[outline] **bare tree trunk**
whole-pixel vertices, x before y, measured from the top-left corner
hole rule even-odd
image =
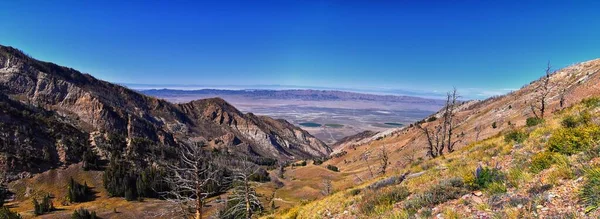
[[[384,145],[381,147],[380,158],[381,165],[380,170],[380,174],[385,176],[387,168],[388,167],[389,157],[387,150]]]
[[[453,152],[454,150],[453,146],[456,143],[451,141],[454,127],[453,123],[454,111],[457,99],[457,92],[456,88],[454,88],[452,94],[448,96],[451,101],[448,105],[449,110],[448,111],[449,115],[448,116],[448,133],[447,148],[449,153]]]
[[[448,153],[454,152],[454,146],[458,141],[454,141],[452,136],[456,127],[453,120],[455,107],[457,103],[458,97],[456,89],[455,88],[452,92],[447,94],[447,98],[442,117],[440,124],[436,125],[431,131],[427,128],[418,123],[415,126],[423,131],[427,139],[427,152],[429,156],[433,158],[444,155],[444,149],[447,149]]]
[[[161,164],[168,174],[164,179],[171,189],[163,194],[168,200],[177,204],[180,206],[182,217],[200,219],[204,219],[204,205],[205,199],[219,192],[223,187],[221,187],[222,183],[226,183],[222,177],[222,169],[218,167],[218,160],[210,155],[204,152],[201,146],[197,145],[184,145],[179,148],[179,158],[178,162],[172,162],[166,161]]]
[[[555,85],[553,85],[550,81],[550,77],[552,73],[550,62],[549,61],[546,70],[545,75],[542,79],[541,83],[535,89],[535,93],[539,93],[538,100],[537,100],[530,104],[530,105],[532,112],[536,118],[544,119],[546,109],[547,105],[547,99],[549,95],[552,91]],[[536,102],[539,102],[539,107],[536,107]],[[561,99],[561,108],[563,103],[562,102],[563,100]],[[536,109],[539,110],[539,115],[536,111]]]

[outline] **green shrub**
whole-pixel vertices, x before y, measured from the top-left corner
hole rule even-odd
[[[566,128],[575,128],[581,125],[587,125],[591,122],[592,118],[592,116],[589,112],[585,111],[580,113],[578,114],[580,115],[569,115],[563,118],[562,122],[561,120],[561,125]]]
[[[351,190],[350,191],[350,195],[353,196],[359,195],[361,193],[361,189],[353,189]]]
[[[339,172],[339,171],[338,167],[337,167],[333,165],[327,165],[327,167],[326,168],[330,170],[335,172]]]
[[[499,183],[504,181],[505,177],[503,173],[498,169],[497,168],[493,168],[483,167],[479,166],[476,170],[474,174],[475,178],[473,183],[475,188],[483,189],[488,188],[489,185],[493,183]]]
[[[543,123],[544,121],[544,119],[536,117],[530,117],[526,119],[526,125],[527,127],[531,127],[536,126]]]
[[[84,208],[80,208],[80,209],[74,211],[72,215],[71,216],[72,219],[97,219],[100,218],[96,216],[96,212],[94,211],[90,212],[90,211]]]
[[[519,188],[521,183],[525,181],[526,180],[528,175],[524,171],[521,165],[516,165],[515,166],[511,168],[508,172],[507,177],[507,183],[511,186],[515,188]]]
[[[298,163],[294,163],[291,165],[296,167],[297,166],[306,166],[307,164],[306,160],[301,161],[303,162]]]
[[[430,116],[427,120],[427,122],[432,122],[437,120],[437,117],[433,116],[431,118]]]
[[[501,194],[506,193],[507,191],[507,189],[504,183],[500,182],[493,182],[489,184],[485,190],[486,193],[490,195]]]
[[[522,131],[518,130],[512,130],[507,133],[504,135],[505,142],[509,143],[513,142],[518,143],[523,143],[526,139],[528,136],[528,134]]]
[[[148,167],[139,171],[126,161],[120,161],[116,159],[111,159],[111,162],[105,170],[103,176],[103,183],[110,197],[124,197],[128,200],[137,200],[144,197],[151,198],[160,198],[160,192],[169,190],[163,179],[165,177],[166,173],[155,167]]]
[[[443,203],[447,201],[459,198],[465,194],[469,193],[469,190],[461,178],[456,177],[444,180],[428,189],[424,192],[416,195],[411,199],[406,201],[404,205],[405,208],[410,211],[415,211],[420,209],[424,207],[429,207]]]
[[[561,125],[566,128],[574,128],[578,126],[578,122],[575,116],[571,115],[568,116],[567,116],[561,121]]]
[[[51,199],[50,195],[46,195],[42,200],[42,202],[41,203],[37,201],[38,200],[34,198],[33,200],[34,210],[34,214],[37,216],[47,213],[51,212],[51,211],[55,210],[55,209],[51,200]]]
[[[68,187],[68,191],[67,198],[69,202],[83,202],[88,201],[91,197],[93,195],[91,190],[87,185],[87,183],[84,183],[83,185],[76,182],[71,177]]]
[[[370,190],[364,195],[361,201],[358,205],[359,210],[366,215],[370,215],[374,213],[377,207],[388,207],[394,204],[403,200],[410,195],[410,194],[407,188],[402,186],[398,186],[400,187],[396,187],[379,190],[376,191]]]
[[[5,219],[21,219],[21,218],[20,214],[17,213],[10,210],[8,207],[4,206],[0,208],[0,218]]]
[[[322,159],[316,158],[318,159],[314,159],[313,162],[314,165],[320,165],[325,161]]]
[[[585,182],[580,191],[579,197],[582,202],[586,207],[586,212],[590,212],[597,209],[600,205],[600,169],[592,169],[586,170],[585,178],[586,178]]]
[[[544,151],[539,153],[538,153],[533,156],[531,162],[530,171],[534,173],[538,173],[542,171],[543,170],[550,168],[550,166],[556,162],[555,158],[556,158],[558,154],[554,152]]]
[[[600,139],[600,128],[596,125],[588,125],[586,126],[580,126],[576,128],[560,128],[554,131],[549,139],[547,143],[547,147],[550,151],[568,155],[572,155],[573,154],[590,148],[594,143]]]
[[[600,107],[600,97],[591,97],[593,98],[589,98],[582,100],[582,102],[586,107],[591,108]]]

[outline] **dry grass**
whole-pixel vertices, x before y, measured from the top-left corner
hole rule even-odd
[[[126,201],[122,198],[109,198],[102,184],[102,171],[83,171],[80,164],[76,165],[72,165],[64,169],[57,169],[48,171],[30,178],[12,182],[9,186],[10,191],[15,193],[15,200],[7,204],[14,211],[18,212],[25,218],[34,218],[33,211],[32,198],[39,198],[47,194],[51,194],[52,200],[57,210],[49,214],[40,216],[39,218],[70,218],[73,211],[82,207],[91,210],[96,211],[99,216],[103,218],[141,218],[159,216],[156,218],[171,218],[172,214],[167,214],[160,216],[157,214],[167,213],[170,204],[165,201],[151,199],[147,199],[142,202],[130,202]],[[96,193],[96,197],[93,201],[63,205],[66,196],[68,181],[72,177],[79,182],[86,182]],[[118,213],[115,213],[115,208]]]

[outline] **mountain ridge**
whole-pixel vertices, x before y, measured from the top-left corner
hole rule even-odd
[[[55,111],[62,117],[77,121],[76,126],[88,133],[91,142],[107,140],[106,133],[118,133],[126,137],[128,145],[135,138],[143,138],[169,146],[180,144],[188,144],[198,141],[206,141],[212,147],[225,149],[273,159],[284,160],[325,156],[332,150],[328,146],[299,128],[281,121],[242,113],[224,100],[215,98],[179,104],[173,104],[163,100],[145,95],[127,88],[97,79],[90,75],[81,73],[71,68],[61,66],[48,62],[39,61],[29,57],[19,50],[11,47],[0,46],[0,89],[12,99],[19,100],[24,104],[38,106],[51,111]]]
[[[220,89],[206,89],[190,90],[166,89],[137,89],[142,93],[152,96],[164,97],[192,95],[239,95],[261,99],[280,99],[284,98],[288,99],[311,100],[319,101],[324,100],[352,100],[375,101],[397,102],[416,103],[437,103],[443,100],[438,99],[426,98],[413,96],[382,94],[380,95],[346,91],[334,90],[300,89],[271,90],[267,89],[244,89],[240,90]]]

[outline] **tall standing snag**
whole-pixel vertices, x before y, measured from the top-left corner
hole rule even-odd
[[[258,173],[259,168],[245,159],[234,165],[233,174],[233,191],[228,197],[225,210],[222,214],[222,218],[243,218],[250,219],[255,212],[264,210],[258,195],[251,183],[251,176]]]
[[[416,127],[423,131],[427,140],[427,155],[433,158],[443,155],[445,149],[450,153],[454,151],[454,147],[456,143],[460,142],[462,140],[453,140],[452,137],[454,129],[458,127],[457,126],[454,121],[456,107],[458,103],[458,94],[456,88],[454,88],[453,91],[448,93],[445,106],[444,105],[442,119],[439,124],[435,126],[431,129],[428,127],[424,127],[419,123],[416,124]]]
[[[550,62],[548,62],[547,67],[545,71],[545,76],[541,80],[541,81],[534,91],[536,95],[535,100],[530,103],[530,107],[532,112],[536,118],[540,119],[544,119],[545,111],[546,113],[547,101],[550,93],[551,93],[555,86],[553,83],[551,83],[550,77],[552,73]]]
[[[385,175],[386,173],[389,162],[389,157],[387,149],[386,150],[385,146],[382,146],[380,152],[380,169],[379,173],[382,175]]]
[[[165,178],[165,182],[169,185],[171,190],[165,193],[164,197],[168,200],[177,204],[180,208],[180,212],[184,217],[188,218],[192,216],[197,219],[202,219],[204,215],[203,208],[205,203],[205,199],[219,192],[222,187],[222,171],[215,163],[209,153],[204,152],[201,148],[202,144],[181,146],[179,153],[179,159],[177,162],[164,164],[166,171],[169,175]]]

